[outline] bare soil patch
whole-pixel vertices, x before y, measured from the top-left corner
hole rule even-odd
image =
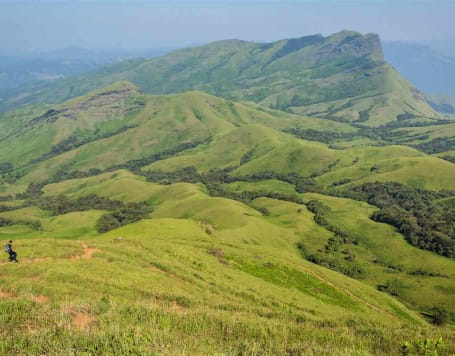
[[[0,289],[0,298],[2,299],[6,299],[11,297],[11,293],[5,292]]]
[[[89,314],[87,313],[79,313],[74,316],[73,323],[76,328],[83,330],[88,328],[93,321],[95,321],[95,318]]]
[[[42,304],[47,303],[48,301],[48,297],[47,297],[43,295],[36,295],[38,296],[34,296],[33,299],[34,300],[39,303]]]

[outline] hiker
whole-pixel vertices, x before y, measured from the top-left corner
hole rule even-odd
[[[17,257],[17,253],[13,250],[12,245],[13,241],[12,240],[8,240],[10,241],[5,245],[5,253],[6,251],[9,255],[9,261],[12,262],[18,262]]]

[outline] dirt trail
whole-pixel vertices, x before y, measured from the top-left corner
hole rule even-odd
[[[99,249],[93,248],[89,248],[88,245],[82,242],[81,243],[83,250],[83,254],[78,256],[73,256],[69,258],[74,260],[77,259],[85,259],[92,258],[94,253],[99,252]]]
[[[185,309],[175,301],[172,301],[170,304],[171,311],[172,310],[177,312],[181,312]]]
[[[88,259],[92,258],[94,253],[101,251],[95,248],[89,248],[88,245],[81,241],[81,245],[83,249],[83,255],[73,256],[65,259],[75,260],[82,259]],[[24,263],[26,264],[43,262],[56,260],[58,258],[48,257],[43,258],[26,259],[18,263]],[[49,299],[45,296],[39,295],[32,298],[39,303],[46,303]],[[5,292],[0,289],[0,299],[6,299],[11,297],[11,293]],[[0,265],[6,265],[11,264],[11,262],[1,262]],[[84,317],[80,323],[83,324]],[[91,322],[91,319],[86,322]]]
[[[43,295],[37,295],[33,297],[33,300],[37,302],[38,303],[43,304],[48,302],[48,297],[47,297]]]

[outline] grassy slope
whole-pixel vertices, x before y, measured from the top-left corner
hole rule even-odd
[[[455,184],[452,178],[455,173],[455,168],[454,164],[435,157],[427,156],[416,150],[400,146],[390,146],[382,148],[367,148],[359,147],[343,151],[343,155],[340,155],[341,162],[329,172],[317,178],[317,182],[323,186],[328,187],[335,182],[339,182],[344,179],[349,179],[346,186],[360,184],[367,182],[383,181],[384,182],[393,181],[419,188],[430,190],[455,189]],[[348,161],[352,158],[351,162]]]
[[[324,195],[307,193],[300,196],[306,201],[317,200],[329,208],[327,217],[330,224],[348,232],[359,241],[359,245],[351,244],[343,244],[340,250],[347,251],[355,256],[355,262],[365,273],[359,278],[373,286],[386,285],[391,282],[398,281],[397,286],[399,298],[407,302],[409,306],[427,310],[433,305],[450,308],[451,312],[455,312],[451,305],[455,283],[455,262],[451,259],[441,257],[429,252],[417,249],[411,246],[389,225],[378,223],[368,219],[377,208],[364,203],[348,199],[331,197]],[[260,198],[253,203],[259,207],[266,207],[271,214],[269,219],[285,227],[296,229],[297,235],[301,236],[307,255],[323,252],[328,239],[334,234],[315,224],[313,220],[313,214],[295,203],[279,202],[264,198]],[[289,188],[273,181],[264,181],[258,183],[238,182],[229,184],[225,187],[238,192],[250,190],[256,190],[259,186],[263,191],[278,192],[299,196]],[[342,260],[347,256],[343,253],[339,252],[335,255]],[[420,269],[433,276],[427,276],[416,273]]]
[[[5,114],[0,119],[0,124],[9,129],[2,132],[2,138],[0,142],[0,162],[11,162],[16,166],[37,158],[51,150],[52,146],[77,133],[80,137],[86,137],[88,133],[98,129],[98,134],[105,134],[116,130],[128,124],[128,116],[124,114],[129,110],[134,109],[135,105],[128,101],[137,96],[137,88],[126,82],[119,82],[83,97],[77,98],[62,104],[47,108],[59,113],[46,115],[43,106],[35,106],[21,109]]]
[[[218,136],[210,143],[189,151],[179,156],[156,162],[145,168],[151,170],[172,171],[182,167],[194,166],[201,171],[207,171],[214,168],[237,167],[234,171],[233,175],[247,175],[270,170],[280,173],[286,173],[295,172],[304,176],[317,175],[316,181],[323,187],[329,187],[333,184],[345,180],[344,184],[358,185],[364,182],[385,181],[394,181],[420,188],[432,190],[455,189],[455,184],[452,178],[455,174],[455,164],[422,153],[414,149],[402,146],[370,147],[361,146],[340,150],[334,150],[320,143],[296,139],[291,136],[280,133],[261,126],[254,125],[241,127]],[[242,158],[248,153],[252,154],[247,161],[242,162]]]
[[[452,178],[455,174],[455,164],[433,157],[425,155],[416,150],[401,146],[375,147],[356,147],[340,151],[329,149],[323,144],[302,141],[297,145],[287,144],[283,149],[279,149],[249,162],[237,169],[234,174],[250,174],[267,170],[272,170],[282,173],[296,172],[306,177],[313,173],[317,175],[316,182],[324,187],[328,187],[343,180],[348,179],[344,184],[357,185],[364,182],[385,181],[393,181],[429,190],[455,189],[455,183]]]
[[[405,340],[443,335],[450,346],[452,336],[448,330],[435,331],[423,325],[421,319],[391,298],[362,283],[303,260],[294,244],[302,239],[324,239],[328,233],[316,225],[306,210],[297,217],[293,204],[266,199],[256,204],[265,204],[274,213],[265,219],[255,210],[236,202],[207,196],[202,188],[189,184],[162,186],[144,182],[125,171],[119,171],[111,180],[107,175],[58,183],[46,187],[46,194],[68,193],[75,197],[98,189],[101,195],[123,197],[126,183],[132,193],[142,191],[143,197],[155,205],[153,219],[126,226],[95,238],[84,238],[85,243],[97,250],[90,259],[67,259],[85,254],[79,242],[59,239],[59,231],[46,232],[47,239],[26,238],[15,242],[23,263],[16,265],[7,265],[8,278],[2,277],[0,305],[6,310],[14,305],[22,307],[11,312],[9,319],[0,319],[5,328],[15,325],[2,340],[3,352],[18,349],[28,341],[33,343],[26,348],[32,352],[67,352],[73,345],[80,350],[128,350],[136,352],[191,353],[238,352],[243,346],[248,353],[274,353],[286,351],[323,353],[336,349],[343,353],[387,352],[396,353]],[[39,217],[44,213],[35,210],[29,214]],[[327,338],[326,328],[329,323],[332,337]],[[28,326],[34,329],[34,333],[23,333]],[[114,344],[105,342],[112,337],[118,341]],[[375,338],[370,337],[371,328],[375,329]],[[57,344],[54,331],[61,335]],[[36,344],[38,338],[46,340]],[[81,219],[79,226],[87,223]]]
[[[145,182],[140,178],[126,171],[120,171],[90,178],[73,180],[50,185],[45,188],[45,194],[65,194],[73,198],[96,192],[101,195],[129,201],[148,200],[155,208],[152,218],[177,218],[204,221],[218,234],[225,236],[232,246],[248,249],[267,244],[277,256],[283,253],[296,255],[295,243],[302,241],[310,254],[322,248],[333,234],[316,224],[311,213],[303,206],[291,203],[262,198],[255,201],[253,205],[266,207],[271,213],[270,217],[262,218],[258,212],[236,202],[221,198],[209,198],[203,188],[190,184],[182,183],[165,186]],[[362,279],[374,287],[385,284],[395,279],[403,283],[400,298],[419,310],[428,310],[430,305],[449,306],[455,286],[455,262],[428,252],[416,249],[405,242],[401,235],[397,234],[392,227],[372,221],[368,218],[376,208],[367,204],[348,199],[336,198],[314,194],[305,194],[301,196],[306,200],[314,199],[319,200],[329,207],[329,221],[334,225],[352,233],[360,241],[359,245],[344,246],[353,253],[365,274]],[[251,183],[232,183],[227,186],[239,190],[262,190],[296,195],[284,183],[271,180],[261,184]],[[421,267],[436,276],[440,275],[445,277],[414,276],[410,274]],[[126,185],[131,193],[131,197],[124,194]]]
[[[173,149],[184,143],[201,142],[211,138],[210,143],[152,164],[147,169],[172,170],[186,166],[195,165],[200,171],[242,164],[234,174],[249,174],[271,169],[280,173],[295,172],[305,176],[320,175],[331,167],[329,172],[317,179],[320,184],[327,186],[347,178],[358,182],[376,180],[393,180],[429,189],[453,188],[451,177],[454,166],[448,162],[426,156],[417,151],[399,146],[376,148],[354,147],[340,151],[331,149],[320,143],[301,140],[277,131],[289,128],[309,129],[323,131],[354,132],[353,128],[348,125],[325,120],[293,115],[260,107],[255,104],[239,104],[198,92],[191,92],[167,96],[142,96],[137,93],[137,88],[126,82],[119,82],[108,88],[51,108],[60,114],[49,115],[37,122],[38,112],[33,109],[14,112],[0,121],[5,127],[11,122],[14,130],[0,142],[0,163],[10,162],[23,177],[12,189],[5,185],[1,188],[5,194],[22,190],[30,183],[47,179],[60,171],[87,170],[91,168],[105,168]],[[85,144],[64,150],[38,163],[29,163],[48,153],[71,136],[77,141],[85,140]],[[370,173],[371,167],[376,167],[375,175]]]
[[[103,169],[112,165],[143,157],[175,147],[185,142],[198,141],[209,138],[213,134],[234,127],[230,120],[234,122],[239,119],[233,115],[225,115],[224,108],[217,109],[218,99],[201,94],[189,93],[181,95],[166,97],[148,97],[144,108],[130,115],[114,119],[115,129],[127,124],[134,127],[110,137],[95,140],[75,149],[68,151],[28,168],[33,172],[23,179],[24,184],[36,180],[43,180],[49,177],[64,166],[68,169],[86,169],[94,167]],[[52,143],[56,144],[71,134],[62,137],[62,132],[67,132],[73,121],[80,123],[81,119],[75,120],[63,118],[51,124],[48,132],[53,130],[54,125],[59,124],[55,131],[60,133],[59,141],[55,138],[50,141],[47,136],[42,138],[48,145],[42,148],[31,145],[35,157],[50,151]],[[93,111],[96,107],[91,106],[85,111],[78,115],[89,117],[93,120]],[[8,146],[3,151],[6,157],[11,153]],[[25,145],[23,141],[16,138],[17,145]],[[35,130],[37,136],[41,137],[39,130]],[[89,100],[95,93],[88,96],[85,100]],[[94,125],[101,120],[97,119],[93,124]],[[43,125],[43,130],[50,125]],[[68,103],[69,107],[75,103]],[[197,115],[203,118],[198,120]],[[213,106],[206,102],[212,102]]]
[[[47,211],[43,211],[36,207],[28,207],[6,212],[0,214],[1,217],[17,220],[23,219],[40,221],[42,226],[42,231],[34,231],[26,226],[19,226],[15,225],[10,227],[5,227],[1,229],[1,233],[12,239],[22,239],[24,236],[38,238],[42,238],[47,236],[69,238],[74,238],[91,237],[99,235],[95,228],[95,223],[104,212],[95,210],[91,211],[73,212],[58,216],[50,216]]]
[[[266,192],[280,192],[284,194],[291,195],[295,195],[295,186],[289,183],[278,180],[272,179],[270,180],[266,180],[258,181],[253,183],[239,182],[234,182],[226,184],[226,187],[231,191],[239,193],[249,190],[256,190]]]
[[[43,113],[36,109],[26,113],[21,120],[16,120],[21,111],[11,113],[0,121],[5,127],[9,124],[16,125],[14,134],[7,136],[0,143],[0,162],[4,163],[9,162],[15,167],[16,171],[25,175],[16,186],[24,188],[29,182],[45,180],[61,170],[86,170],[90,168],[98,168],[102,169],[134,159],[138,159],[175,148],[181,144],[206,140],[248,124],[260,124],[279,129],[298,127],[305,129],[328,130],[336,129],[342,132],[351,132],[355,129],[347,125],[335,123],[329,126],[325,120],[293,115],[262,108],[255,105],[238,104],[198,92],[192,92],[167,96],[139,96],[134,86],[126,82],[121,82],[104,89],[51,108],[62,113],[38,121],[32,121]],[[38,163],[30,163],[47,154],[57,145],[71,137],[78,141],[85,140],[85,144],[66,149]],[[273,141],[284,141],[283,134],[263,127]],[[231,132],[231,136],[248,129],[240,128]],[[251,143],[260,139],[258,131]],[[237,152],[248,149],[248,145]],[[119,90],[123,94],[116,94]],[[128,127],[125,131],[118,131]]]
[[[369,217],[375,208],[366,204],[347,199],[336,198],[319,195],[307,194],[304,199],[314,199],[319,200],[329,207],[328,219],[330,223],[354,234],[360,241],[359,246],[347,246],[353,251],[361,266],[366,270],[364,280],[373,286],[386,284],[391,281],[396,280],[403,284],[398,287],[398,294],[400,299],[407,301],[409,306],[425,309],[433,305],[437,305],[441,307],[449,307],[452,313],[455,311],[452,307],[450,301],[453,297],[452,292],[455,287],[455,262],[451,259],[439,257],[432,253],[414,248],[404,241],[403,237],[395,232],[393,228],[385,224],[381,224],[371,221]],[[430,277],[411,274],[419,268],[441,277]]]
[[[400,135],[406,143],[417,144],[430,141],[436,139],[436,138],[453,137],[455,136],[455,123],[448,123],[450,124],[430,126],[420,127],[405,128],[394,130],[394,133],[400,134]]]
[[[197,223],[188,220],[158,219],[134,224],[85,243],[98,250],[90,259],[68,259],[69,256],[81,256],[83,252],[79,242],[42,240],[38,244],[33,240],[22,240],[19,245],[24,256],[22,264],[7,266],[9,275],[15,278],[2,279],[2,296],[0,304],[4,310],[10,311],[8,319],[1,319],[2,324],[9,329],[8,336],[2,337],[2,351],[27,350],[33,353],[81,351],[90,352],[144,353],[153,352],[169,354],[188,353],[247,352],[251,354],[308,351],[324,353],[337,348],[341,353],[398,352],[400,344],[407,340],[442,334],[405,319],[403,315],[414,316],[393,300],[355,281],[340,282],[340,276],[309,265],[290,254],[286,260],[275,258],[266,245],[254,247],[254,256],[250,251],[231,247],[225,238],[206,234]],[[367,305],[367,300],[389,311],[396,317],[376,311]],[[363,337],[372,326],[376,331],[376,338]],[[222,258],[211,255],[213,249],[224,252]],[[32,255],[42,260],[29,261],[24,255]],[[285,285],[279,280],[289,272]],[[332,336],[328,338],[325,330],[329,325]],[[33,250],[44,251],[39,254],[32,254]],[[389,332],[394,325],[394,338]],[[33,333],[26,333],[27,328],[33,328]],[[12,311],[13,305],[21,307]]]
[[[448,123],[446,124],[421,127],[408,127],[394,130],[392,133],[396,142],[402,144],[413,145],[419,148],[425,147],[433,150],[427,151],[441,157],[447,156],[452,157],[455,155],[453,151],[455,132],[455,123]]]
[[[215,138],[209,145],[200,147],[193,152],[177,157],[157,162],[145,168],[153,170],[174,170],[180,167],[193,165],[203,172],[215,168],[224,168],[230,166],[238,166],[244,156],[250,153],[252,157],[242,166],[235,171],[239,173],[265,170],[270,167],[277,171],[287,172],[292,170],[301,172],[306,175],[320,170],[333,161],[333,153],[323,145],[318,143],[299,140],[290,136],[260,125],[249,125],[232,130]],[[295,166],[292,157],[301,162],[300,166]],[[305,156],[304,160],[298,159]]]
[[[451,309],[454,288],[453,261],[411,247],[388,226],[372,222],[367,218],[375,208],[363,203],[320,195],[303,195],[303,199],[317,199],[330,207],[329,222],[353,232],[362,243],[358,246],[348,246],[365,272],[365,284],[304,261],[295,245],[302,241],[309,252],[323,249],[331,233],[315,224],[313,217],[303,206],[267,199],[258,199],[252,203],[272,212],[265,218],[257,210],[232,200],[208,197],[204,186],[184,183],[169,185],[151,184],[124,169],[84,179],[69,180],[44,187],[45,195],[65,194],[73,198],[92,193],[126,201],[148,201],[154,208],[152,218],[114,231],[104,236],[97,236],[94,225],[102,211],[76,212],[54,217],[34,207],[0,213],[0,217],[38,219],[43,224],[43,232],[37,232],[18,225],[0,228],[2,239],[15,238],[24,264],[8,266],[14,278],[1,277],[0,306],[12,312],[13,317],[0,319],[3,326],[20,325],[0,347],[5,354],[27,343],[31,353],[43,353],[54,348],[67,353],[73,342],[80,348],[96,346],[107,352],[113,348],[143,353],[145,349],[170,353],[169,345],[177,345],[179,351],[191,353],[238,352],[243,347],[275,353],[285,350],[312,350],[317,354],[336,348],[346,353],[398,352],[398,346],[405,340],[441,334],[453,345],[453,329],[442,329],[435,332],[422,324],[420,318],[374,287],[393,282],[399,296],[412,310],[425,311],[436,304]],[[139,125],[110,137],[101,138],[27,168],[30,172],[12,186],[4,185],[5,193],[23,191],[28,183],[46,179],[59,170],[101,168],[176,147],[180,143],[211,138],[211,142],[150,165],[148,169],[170,170],[193,164],[202,171],[238,164],[247,152],[252,155],[233,172],[240,175],[272,170],[283,173],[294,172],[304,175],[327,173],[317,176],[317,182],[326,187],[348,177],[353,184],[380,179],[397,181],[428,189],[453,189],[454,164],[403,146],[375,147],[354,147],[344,150],[334,150],[321,143],[300,140],[276,130],[291,127],[330,129],[323,121],[235,103],[197,92],[165,96],[141,96],[126,82],[110,89],[132,89],[120,106],[120,112],[97,116],[96,105],[84,108],[84,102],[113,99],[96,93],[61,105],[77,113],[77,120],[63,117],[18,135],[25,146],[31,132],[37,136],[36,152],[29,148],[28,158],[37,157],[69,135],[98,128],[103,132],[113,132],[124,124]],[[230,189],[267,190],[290,193],[290,185],[272,180],[258,184],[232,182]],[[83,239],[100,250],[92,259],[67,259],[82,253],[81,245],[71,239]],[[410,274],[424,264],[434,276],[417,276]],[[139,102],[145,105],[128,114],[122,113],[124,107]],[[21,129],[34,115],[26,112],[15,129]],[[180,341],[182,335],[200,338],[186,347]],[[59,346],[51,325],[56,325],[63,338]],[[36,334],[24,334],[22,327],[37,329]],[[110,338],[122,339],[123,345],[107,343]],[[336,337],[327,339],[326,323]],[[348,125],[336,124],[340,130],[353,131]],[[401,324],[392,336],[389,325],[395,326]],[[49,247],[58,243],[58,252]],[[81,328],[79,318],[86,321]]]
[[[376,86],[377,90],[365,93],[356,97],[313,104],[301,108],[297,107],[292,109],[295,113],[314,115],[323,117],[329,116],[354,122],[358,120],[364,125],[375,127],[387,124],[395,121],[400,114],[408,114],[411,116],[408,122],[431,122],[440,118],[427,103],[423,95],[416,90],[412,85],[403,78],[389,64],[383,64],[376,69],[381,75],[377,78],[369,78],[369,80],[376,80]],[[345,78],[338,79],[344,83]]]

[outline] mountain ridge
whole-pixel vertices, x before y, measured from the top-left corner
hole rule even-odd
[[[174,51],[165,56],[148,60],[122,62],[91,73],[87,76],[77,77],[55,83],[54,87],[42,88],[39,93],[32,90],[21,98],[7,98],[1,103],[2,107],[40,100],[51,102],[61,101],[120,80],[131,81],[148,94],[164,94],[194,90],[198,90],[237,101],[254,101],[270,107],[299,113],[314,114],[320,117],[355,122],[370,126],[377,126],[396,121],[401,114],[417,118],[439,118],[438,114],[429,106],[423,95],[398,75],[384,60],[379,36],[372,34],[362,35],[352,31],[343,31],[327,37],[313,35],[267,43],[257,43],[238,40],[219,41],[202,46]]]

